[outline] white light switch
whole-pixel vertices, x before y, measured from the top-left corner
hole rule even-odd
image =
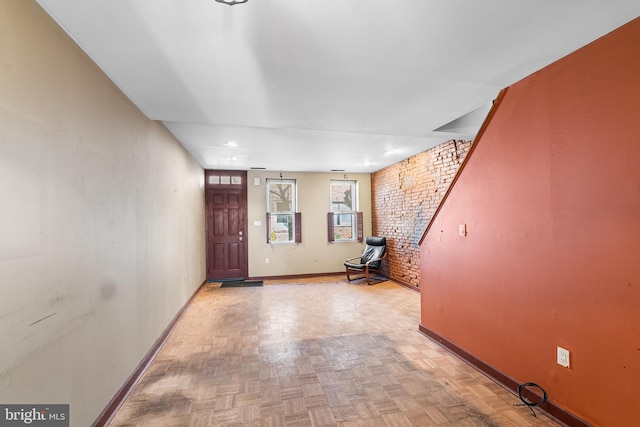
[[[261,226],[261,224],[262,226],[261,221],[257,220],[255,221],[253,221],[253,225],[257,227]]]
[[[459,224],[459,235],[461,236],[465,236],[467,235],[466,224]]]

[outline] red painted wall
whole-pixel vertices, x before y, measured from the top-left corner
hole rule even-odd
[[[640,415],[640,18],[510,87],[425,236],[421,249],[422,324],[518,382],[535,381],[548,392],[550,400],[587,421],[600,426],[638,426]],[[556,345],[571,351],[571,367],[567,369],[556,364]],[[459,224],[466,224],[468,235],[459,237]]]

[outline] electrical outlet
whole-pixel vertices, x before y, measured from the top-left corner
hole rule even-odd
[[[563,348],[558,346],[557,349],[557,363],[562,366],[568,368],[570,367],[570,355],[569,350]]]
[[[269,264],[270,262],[269,258],[265,258],[265,264]]]

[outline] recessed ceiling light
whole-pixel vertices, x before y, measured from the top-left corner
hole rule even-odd
[[[384,151],[383,150],[383,155],[390,155],[395,154],[395,151],[391,149],[389,149]]]
[[[237,143],[232,141],[228,141],[225,145],[227,147],[236,147],[238,146]]]

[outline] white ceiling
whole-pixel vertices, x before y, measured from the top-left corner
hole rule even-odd
[[[37,0],[119,87],[150,119],[162,121],[203,167],[211,169],[249,169],[255,166],[276,171],[320,171],[373,172],[452,138],[472,140],[498,91],[639,16],[640,0],[251,0],[233,7],[210,0]],[[232,140],[238,147],[224,146]]]

